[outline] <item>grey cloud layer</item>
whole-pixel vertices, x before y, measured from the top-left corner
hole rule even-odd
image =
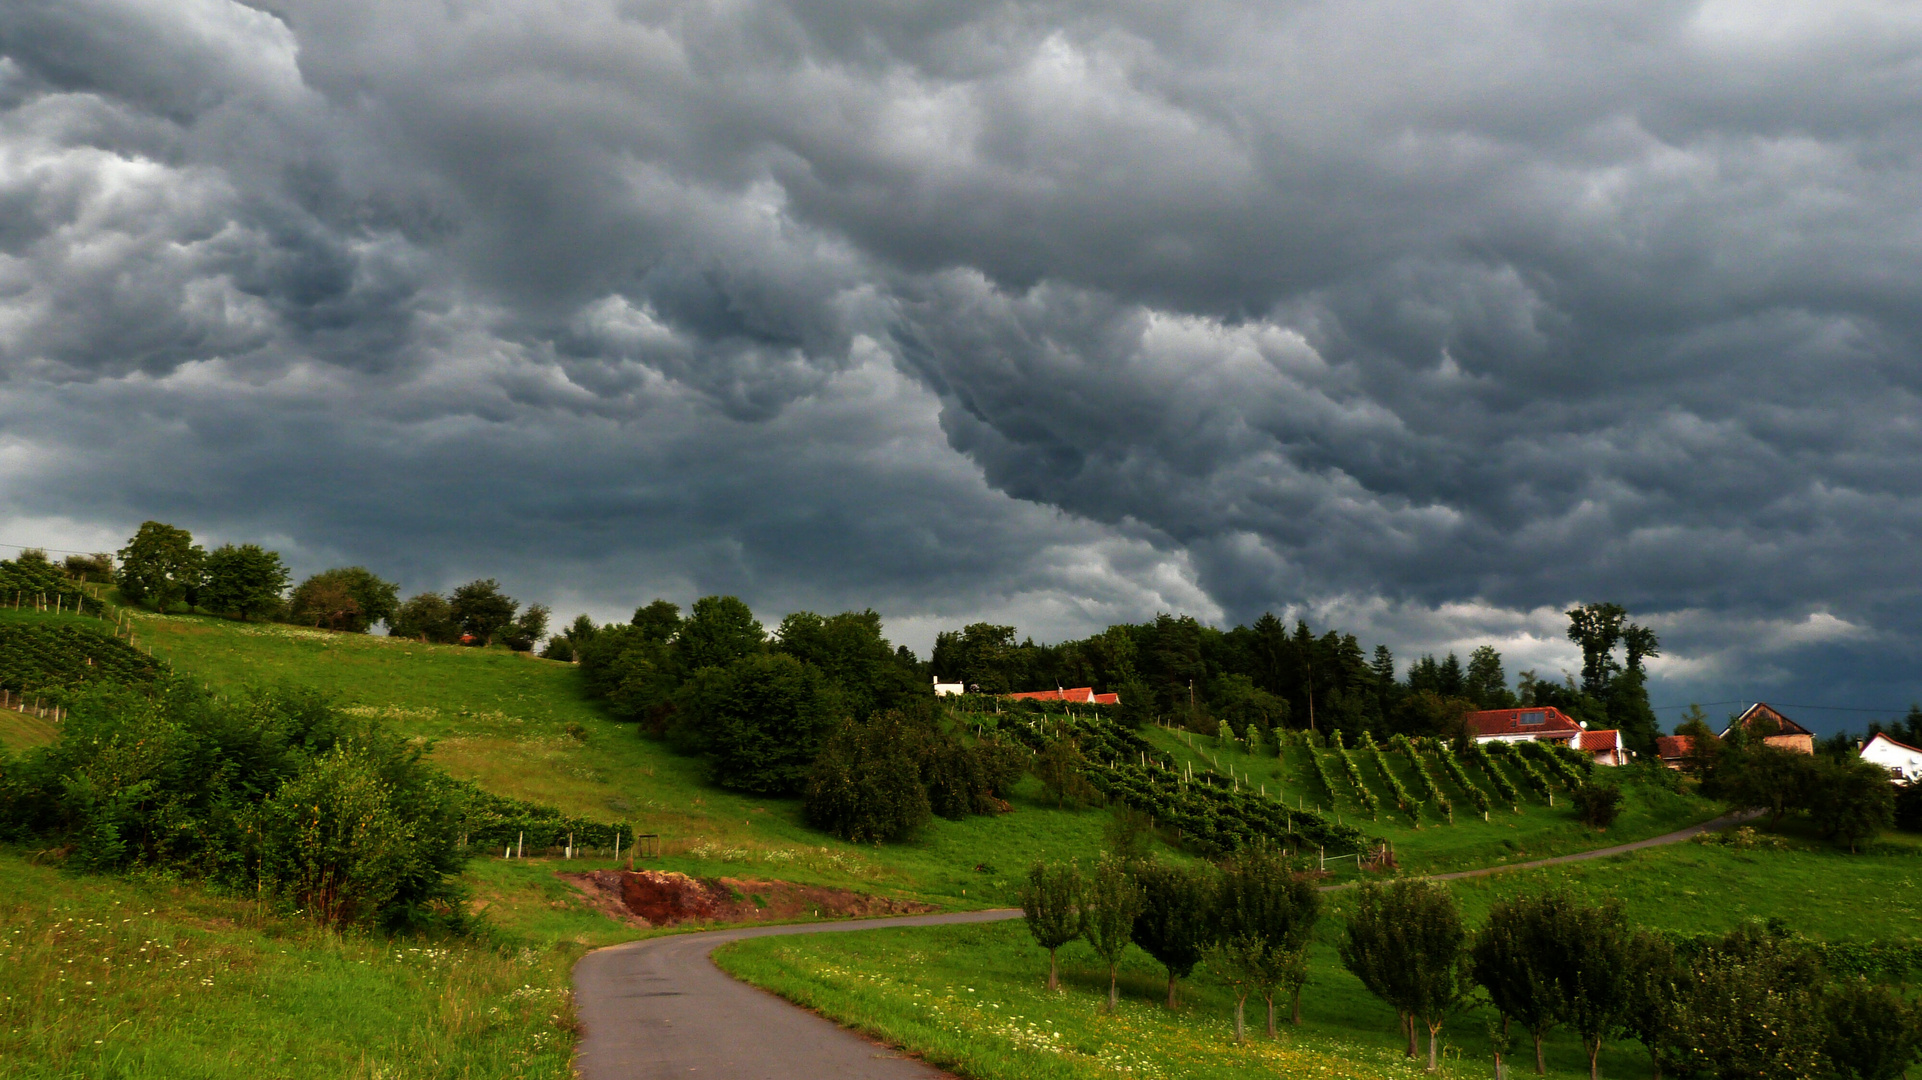
[[[1702,627],[1698,656],[1739,637],[1778,684],[1852,696],[1922,692],[1892,661],[1912,648],[1922,435],[1916,422],[1922,18],[1901,6],[1749,3],[1506,4],[1418,9],[1387,3],[268,3],[32,2],[0,12],[0,392],[12,444],[89,484],[87,496],[8,466],[14,512],[133,519],[178,507],[239,530],[269,523],[329,557],[392,548],[429,577],[514,561],[545,586],[638,579],[932,613],[1043,610],[1059,629],[1176,604],[1239,619],[1265,609],[1440,612],[1470,600],[1519,620],[1544,606],[1604,595]],[[1739,631],[1814,611],[1863,629],[1848,646]],[[1384,614],[1383,631],[1411,644],[1451,639]],[[1702,662],[1677,682],[1748,678]]]

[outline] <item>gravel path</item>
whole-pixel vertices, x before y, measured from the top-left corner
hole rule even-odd
[[[575,1066],[582,1080],[933,1080],[949,1076],[725,974],[709,960],[714,948],[749,937],[988,922],[1020,917],[1019,910],[998,910],[732,929],[666,936],[599,949],[582,958],[573,972],[575,1000],[583,1032]],[[1701,833],[1753,819],[1754,813],[1739,813],[1650,839],[1557,857],[1433,876],[1433,880],[1449,880],[1607,857],[1687,840]]]

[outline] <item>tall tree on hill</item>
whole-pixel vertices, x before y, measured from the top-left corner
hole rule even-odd
[[[1416,1022],[1429,1029],[1429,1072],[1438,1070],[1438,1034],[1446,1019],[1465,1003],[1469,986],[1464,949],[1467,935],[1451,895],[1438,885],[1422,880],[1401,880],[1384,887],[1371,883],[1363,886],[1339,952],[1343,963],[1367,988],[1397,1010],[1408,1038],[1407,1057],[1416,1057]]]
[[[327,570],[309,577],[294,589],[289,606],[294,617],[317,626],[324,624],[336,631],[360,633],[394,616],[399,606],[398,587],[395,583],[383,580],[364,567],[352,566]]]
[[[1475,703],[1478,709],[1498,709],[1515,707],[1515,696],[1509,688],[1499,652],[1491,646],[1485,645],[1475,649],[1471,655],[1466,673],[1463,695]]]
[[[1084,884],[1079,870],[1073,863],[1049,865],[1038,862],[1032,866],[1027,881],[1020,890],[1019,901],[1028,927],[1036,942],[1049,954],[1048,991],[1059,989],[1056,955],[1059,948],[1079,938],[1085,930]]]
[[[1138,869],[1137,878],[1143,889],[1143,905],[1133,927],[1132,940],[1165,967],[1168,977],[1167,1008],[1176,1008],[1178,981],[1190,974],[1213,937],[1212,918],[1216,880],[1209,871],[1150,862]]]
[[[402,603],[389,621],[389,636],[413,638],[426,642],[451,643],[457,640],[460,634],[460,627],[446,598],[434,592],[422,592]]]
[[[687,619],[679,626],[674,645],[684,669],[690,672],[706,667],[724,667],[765,650],[766,635],[763,627],[746,604],[735,596],[707,596],[695,602]]]
[[[1498,900],[1470,947],[1470,975],[1485,990],[1501,1018],[1504,1033],[1511,1021],[1518,1023],[1533,1037],[1537,1074],[1546,1074],[1542,1040],[1558,1021],[1562,1012],[1555,966],[1558,960],[1556,925],[1574,918],[1576,905],[1566,893],[1546,893]]]
[[[811,612],[798,612],[785,617],[774,635],[774,648],[816,666],[843,691],[850,714],[857,716],[903,704],[906,697],[928,691],[912,681],[912,674],[897,661],[894,652],[882,634],[881,617],[871,610],[824,617]]]
[[[932,669],[936,676],[960,681],[968,689],[990,694],[1008,693],[1024,688],[1015,686],[1010,671],[1016,650],[1014,638],[1016,627],[977,623],[964,627],[960,632],[938,632],[931,656]]]
[[[214,612],[235,615],[245,622],[253,616],[271,614],[279,608],[289,580],[289,572],[278,554],[254,544],[235,545],[225,544],[209,553],[204,561],[203,580],[199,598],[202,607]]]
[[[677,605],[663,599],[656,599],[648,604],[637,608],[630,621],[630,625],[637,629],[647,640],[663,645],[670,643],[680,631],[683,622]]]
[[[839,697],[817,669],[783,653],[756,653],[724,667],[707,666],[696,670],[676,694],[680,705],[672,731],[679,746],[706,754],[712,762],[714,782],[726,788],[760,794],[788,795],[800,793],[807,782],[809,768],[838,719]]]
[[[193,597],[201,584],[205,553],[195,542],[187,530],[155,521],[146,521],[118,554],[119,571],[116,580],[123,597],[134,603],[149,603],[159,611],[176,602]]]
[[[449,598],[450,613],[464,634],[470,636],[483,645],[492,645],[496,635],[513,621],[520,605],[502,592],[497,581],[491,578],[476,580],[457,587]]]
[[[1085,888],[1084,931],[1090,945],[1108,967],[1110,978],[1108,1012],[1115,1012],[1118,1005],[1118,967],[1121,957],[1132,942],[1134,922],[1141,912],[1144,900],[1143,891],[1131,873],[1129,861],[1106,855],[1097,865]]]

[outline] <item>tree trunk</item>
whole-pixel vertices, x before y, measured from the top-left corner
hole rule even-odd
[[[1405,1012],[1401,1014],[1404,1032],[1406,1039],[1405,1057],[1410,1060],[1417,1059],[1419,1055],[1418,1041],[1416,1032],[1415,1019],[1412,1013]]]
[[[1546,1075],[1543,1045],[1543,1032],[1539,1030],[1533,1032],[1537,1074]]]
[[[1600,1080],[1598,1059],[1603,1040],[1598,1036],[1589,1047],[1589,1070],[1590,1080]]]
[[[1298,1027],[1302,1025],[1301,1002],[1301,986],[1295,986],[1292,995],[1292,1014],[1291,1019],[1292,1025]]]
[[[1118,1003],[1118,963],[1110,963],[1110,989],[1108,1005],[1108,1010],[1111,1014],[1117,1011]]]
[[[1494,1080],[1506,1080],[1504,1067],[1503,1056],[1500,1051],[1495,1051],[1493,1055],[1494,1059]]]
[[[1048,977],[1047,988],[1050,992],[1058,989],[1058,981],[1056,961],[1056,950],[1050,948],[1049,952],[1050,960],[1050,968]]]
[[[1438,1033],[1441,1027],[1441,1023],[1432,1023],[1428,1025],[1429,1030],[1428,1041],[1428,1061],[1427,1072],[1434,1073],[1438,1071]]]
[[[1270,992],[1264,995],[1267,1021],[1266,1030],[1267,1036],[1272,1039],[1277,1037],[1274,1000],[1273,993]]]
[[[1245,1028],[1244,1019],[1246,995],[1237,995],[1235,1015],[1235,1039],[1238,1044],[1245,1043]]]
[[[1167,1008],[1172,1009],[1177,1008],[1177,999],[1176,995],[1177,981],[1175,974],[1170,970],[1169,974],[1168,985]]]

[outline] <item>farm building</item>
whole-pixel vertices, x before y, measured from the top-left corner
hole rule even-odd
[[[933,679],[933,687],[936,697],[961,695],[965,692],[965,685],[960,682],[944,683],[936,675]]]
[[[1683,769],[1693,750],[1693,739],[1689,736],[1662,736],[1657,738],[1658,755],[1664,766],[1671,769]]]
[[[1922,750],[1891,739],[1885,734],[1878,733],[1859,750],[1861,759],[1883,767],[1891,773],[1896,783],[1906,785],[1922,779]]]
[[[1739,727],[1752,738],[1760,737],[1764,744],[1804,754],[1814,754],[1814,733],[1785,716],[1765,703],[1757,703],[1751,706],[1722,731],[1719,737],[1726,740],[1730,732]]]

